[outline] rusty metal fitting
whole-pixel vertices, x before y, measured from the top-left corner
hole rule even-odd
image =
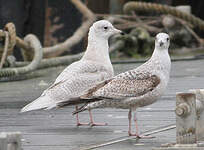
[[[189,114],[191,110],[189,105],[186,103],[182,103],[178,105],[175,110],[176,115],[181,116],[179,117],[184,117],[188,115]]]

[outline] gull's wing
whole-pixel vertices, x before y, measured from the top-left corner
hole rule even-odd
[[[108,83],[103,87],[99,89],[94,92],[92,92],[92,96],[94,98],[113,99],[123,99],[129,97],[137,97],[145,94],[150,91],[154,90],[160,82],[160,78],[159,77],[155,75],[145,74],[142,77],[141,73],[139,78],[136,77],[131,79],[123,78],[117,78],[113,80]],[[87,95],[89,98],[91,94],[91,93],[89,93],[89,96]]]
[[[113,78],[104,81],[91,88],[83,95],[79,97],[75,97],[73,100],[71,99],[62,103],[59,103],[58,106],[66,106],[72,104],[77,104],[81,103],[92,102],[104,99],[123,99],[129,97],[137,97],[143,95],[157,87],[160,82],[160,78],[158,76],[149,74],[150,73],[138,73],[134,75],[130,70],[129,72],[123,73]]]
[[[59,76],[53,85],[52,85],[42,93],[42,95],[34,101],[27,105],[22,109],[22,112],[39,109],[45,108],[50,109],[57,106],[57,103],[61,102],[66,101],[74,97],[79,97],[77,96],[83,95],[86,90],[87,89],[91,87],[95,84],[108,78],[112,76],[112,72],[110,73],[104,69],[103,70],[103,66],[96,66],[96,64],[91,64],[84,65],[80,63],[79,63],[77,67],[75,64],[75,67],[66,69]]]
[[[99,82],[105,80],[103,79],[108,77],[108,76],[107,72],[97,72],[93,73],[85,73],[69,76],[70,77],[62,81],[60,81],[56,83],[46,90],[41,96],[48,95],[56,102],[60,102],[68,100],[71,98],[81,96],[79,95],[83,95],[86,90]]]
[[[93,101],[92,96],[93,93],[104,86],[105,85],[113,79],[108,79],[106,80],[101,82],[97,84],[91,88],[89,88],[89,90],[85,92],[87,94],[84,94],[84,95],[71,98],[68,99],[68,100],[57,103],[58,108],[59,107],[62,107],[70,105],[74,105],[78,104],[91,102]],[[98,100],[100,100],[100,97],[99,99],[95,98],[93,99]]]
[[[94,73],[98,72],[103,71],[101,65],[100,67],[97,63],[89,61],[84,61],[80,60],[71,64],[62,71],[56,79],[54,84],[55,84],[64,80],[69,79],[69,76],[73,76],[71,75],[75,74],[92,73]]]
[[[64,88],[64,87],[68,89],[72,87],[74,87],[77,85],[69,85],[73,83],[78,84],[79,81],[85,84],[89,84],[90,81],[90,84],[95,81],[96,83],[105,79],[112,77],[113,74],[114,73],[107,70],[102,66],[92,62],[88,61],[78,61],[73,63],[63,70],[56,79],[54,83],[47,89],[44,91],[42,95],[45,95],[48,91],[53,89],[56,88]],[[79,86],[78,89],[80,91],[75,91],[80,93],[81,89]],[[82,86],[86,87],[85,85]],[[71,92],[70,95],[71,97]]]

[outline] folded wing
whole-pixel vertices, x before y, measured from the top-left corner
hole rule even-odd
[[[158,76],[154,75],[144,74],[143,76],[132,78],[121,78],[123,77],[108,79],[110,80],[106,80],[98,84],[92,88],[87,91],[87,93],[79,97],[74,98],[73,101],[78,104],[83,103],[87,103],[97,101],[104,99],[116,99],[114,100],[120,99],[124,99],[130,97],[137,97],[145,94],[150,91],[154,90],[158,85],[160,83],[160,79]],[[58,103],[58,106],[65,106],[73,104],[72,101],[68,100],[69,101],[65,101],[62,103]]]

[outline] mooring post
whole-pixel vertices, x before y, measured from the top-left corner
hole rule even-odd
[[[190,92],[186,93],[177,93],[176,96],[176,106],[175,110],[176,118],[176,143],[169,144],[169,143],[164,145],[161,147],[153,148],[153,150],[204,150],[204,146],[203,143],[200,143],[196,140],[202,136],[203,136],[204,130],[203,124],[204,122],[204,113],[203,109],[204,105],[204,90],[190,90]]]
[[[194,93],[178,93],[176,96],[176,107],[175,111],[176,115],[176,140],[177,144],[195,144],[196,142],[196,97]]]

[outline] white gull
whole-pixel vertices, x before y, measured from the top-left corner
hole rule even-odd
[[[83,94],[87,88],[89,88],[93,86],[97,83],[109,78],[113,76],[114,73],[113,70],[109,55],[109,48],[108,41],[109,37],[114,34],[121,33],[121,31],[113,27],[111,23],[105,20],[101,20],[96,22],[90,27],[88,37],[88,45],[85,53],[83,57],[78,61],[73,63],[66,68],[64,70],[57,78],[54,83],[47,89],[43,92],[41,96],[34,101],[22,108],[21,112],[23,112],[40,109],[50,109],[56,107],[58,102],[63,102]],[[90,115],[91,125],[94,125],[91,113],[90,111]],[[83,125],[80,124],[77,115],[77,125]],[[71,104],[76,104],[73,100]],[[77,110],[77,105],[76,108]]]

